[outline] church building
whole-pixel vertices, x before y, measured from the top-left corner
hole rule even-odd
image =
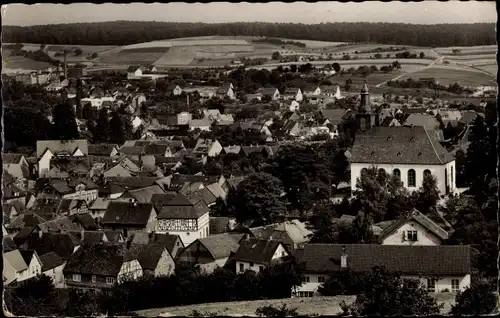
[[[431,174],[437,178],[438,188],[442,195],[455,191],[455,158],[439,142],[435,135],[428,131],[422,126],[382,127],[377,127],[376,115],[371,112],[369,91],[366,82],[361,91],[361,102],[356,117],[358,128],[351,154],[350,162],[351,166],[351,190],[355,191],[357,180],[365,170],[375,166],[378,169],[382,169],[387,173],[396,175],[407,189],[411,191],[417,190],[422,184],[425,174]]]

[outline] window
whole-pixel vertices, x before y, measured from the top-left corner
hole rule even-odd
[[[436,290],[436,280],[431,278],[427,279],[427,288],[428,292],[435,292]]]
[[[96,283],[96,275],[92,275],[91,279],[92,283]]]
[[[305,291],[307,292],[298,292],[298,297],[313,297],[313,292],[309,292]]]
[[[303,279],[303,283],[309,283],[310,281],[310,277],[308,276],[304,276]]]
[[[452,279],[451,282],[451,291],[454,292],[458,292],[459,290],[459,280],[457,279]]]
[[[416,177],[415,170],[411,169],[409,170],[408,171],[408,186],[411,187],[415,187],[416,185]]]
[[[417,235],[417,231],[409,230],[411,231],[406,231],[405,240],[407,241],[416,242],[418,240]]]
[[[423,173],[423,177],[424,179],[429,176],[431,175],[431,171],[427,169],[425,169]]]
[[[106,277],[106,284],[107,284],[111,285],[115,283],[115,278],[113,277]]]
[[[81,275],[77,274],[73,274],[72,279],[74,282],[81,282]]]
[[[284,257],[286,256],[286,252],[284,251],[282,251],[281,256]]]
[[[264,266],[259,266],[259,271],[263,271],[264,270]]]
[[[250,262],[250,267],[253,267],[254,265],[254,263],[252,262]]]
[[[240,262],[239,267],[239,272],[244,272],[244,264],[241,264]]]
[[[320,283],[324,283],[326,281],[325,278],[326,277],[320,276],[318,278],[318,282]]]

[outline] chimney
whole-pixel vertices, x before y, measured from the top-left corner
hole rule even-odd
[[[346,268],[347,266],[347,255],[348,257],[345,246],[342,246],[341,253],[341,268]]]

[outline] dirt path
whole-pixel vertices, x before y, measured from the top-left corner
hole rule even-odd
[[[444,57],[439,55],[438,53],[433,50],[431,50],[431,52],[438,57],[429,64],[428,65],[416,70],[408,72],[406,72],[391,79],[383,82],[374,86],[377,87],[377,88],[385,84],[390,81],[394,81],[398,80],[403,77],[407,75],[415,73],[426,69],[431,67],[437,63],[442,63],[444,59]]]

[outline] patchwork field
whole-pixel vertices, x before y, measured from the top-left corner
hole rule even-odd
[[[409,78],[417,79],[422,78],[435,78],[441,85],[450,85],[456,82],[457,83],[463,86],[469,86],[473,87],[483,85],[491,85],[496,82],[495,77],[489,75],[471,68],[468,68],[457,66],[434,65],[434,66],[404,76],[400,79],[403,80]]]
[[[455,55],[455,54],[453,54],[453,49],[457,49],[461,50],[460,52],[456,54],[456,55],[473,55],[492,54],[496,54],[497,52],[497,46],[495,45],[489,45],[487,46],[483,46],[461,47],[450,47],[436,48],[435,51],[440,54],[446,55]]]
[[[48,63],[35,61],[19,56],[12,57],[8,56],[4,56],[2,63],[2,74],[7,74],[21,72],[25,72],[41,70],[45,69],[49,67],[54,67]]]
[[[477,68],[485,71],[491,74],[493,75],[491,76],[497,76],[498,70],[498,66],[495,62],[495,64],[491,64],[478,66],[474,66]]]
[[[125,52],[117,52],[102,54],[99,58],[99,62],[103,63],[116,64],[134,65],[139,64],[152,64],[159,59],[165,54],[164,51],[160,52],[129,52],[123,51]]]
[[[212,303],[185,306],[150,309],[135,312],[137,315],[143,317],[152,317],[159,316],[163,317],[174,316],[189,316],[195,310],[202,314],[215,314],[221,316],[256,316],[255,312],[259,307],[272,305],[278,307],[286,304],[287,308],[296,308],[299,315],[303,316],[326,315],[337,315],[343,313],[340,304],[344,300],[348,305],[355,301],[355,296],[336,296],[334,297],[291,298],[289,299],[267,300],[232,302]],[[440,314],[448,314],[454,301],[455,296],[449,293],[440,293],[435,295],[438,304],[444,303],[444,307]]]

